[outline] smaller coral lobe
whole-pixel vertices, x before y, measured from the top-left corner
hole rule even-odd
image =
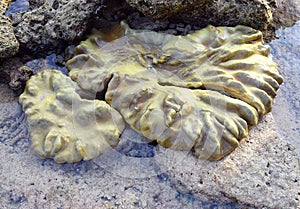
[[[43,157],[50,157],[59,162],[71,162],[90,159],[97,156],[110,145],[117,145],[120,135],[124,128],[124,122],[150,141],[154,141],[163,146],[176,150],[193,150],[195,156],[201,159],[219,160],[239,145],[239,140],[248,135],[248,126],[257,124],[259,117],[271,110],[273,100],[282,80],[276,65],[269,56],[269,47],[263,44],[261,32],[245,26],[227,27],[217,27],[209,26],[186,36],[177,36],[142,30],[132,30],[123,22],[110,30],[93,32],[86,41],[81,42],[75,51],[75,56],[67,62],[70,78],[57,72],[48,70],[32,77],[20,101],[26,113],[34,149]],[[42,87],[33,95],[29,89]],[[47,126],[41,124],[39,120],[51,121]],[[100,95],[105,100],[93,99]],[[55,121],[62,121],[60,127]],[[27,105],[30,101],[34,105]],[[97,106],[96,111],[92,104]]]
[[[106,102],[97,100],[86,100],[81,98],[76,92],[76,84],[70,78],[55,70],[44,70],[31,78],[28,82],[24,93],[21,95],[19,100],[22,105],[25,112],[33,148],[37,154],[43,157],[53,158],[57,162],[77,162],[81,160],[88,160],[96,157],[108,147],[117,145],[119,137],[124,128],[124,124],[121,115],[109,106]]]

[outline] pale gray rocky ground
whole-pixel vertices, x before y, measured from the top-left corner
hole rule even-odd
[[[276,126],[279,134],[281,138],[291,143],[296,147],[296,151],[300,157],[300,142],[299,144],[300,136],[300,79],[300,44],[299,40],[300,28],[300,21],[298,21],[293,27],[284,29],[279,29],[277,32],[277,36],[280,38],[270,42],[271,49],[271,53],[279,66],[282,74],[284,78],[284,82],[279,91],[272,112],[274,116],[276,122]]]
[[[240,147],[224,159],[216,162],[202,161],[197,160],[189,153],[167,150],[160,147],[155,148],[145,144],[141,144],[137,151],[129,145],[135,143],[140,136],[128,131],[122,138],[123,142],[116,148],[91,161],[69,164],[56,164],[52,160],[37,158],[30,150],[28,136],[24,121],[24,115],[16,100],[6,98],[13,98],[13,94],[9,91],[5,85],[1,85],[1,96],[5,96],[1,102],[1,114],[0,129],[1,133],[0,154],[0,208],[159,208],[208,208],[212,207],[223,208],[299,208],[300,185],[299,176],[300,176],[299,161],[293,147],[278,137],[271,113],[263,118],[259,125],[251,129],[249,137],[243,140]],[[230,202],[239,202],[235,204]]]

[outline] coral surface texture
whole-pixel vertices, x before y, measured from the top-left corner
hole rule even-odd
[[[32,147],[41,157],[50,157],[59,162],[76,162],[82,159],[88,160],[97,156],[107,147],[118,144],[119,135],[124,130],[124,124],[121,116],[105,102],[96,100],[93,101],[81,99],[79,95],[75,92],[76,86],[70,78],[55,70],[45,70],[30,79],[27,84],[25,92],[20,96],[20,102],[25,110],[27,118],[27,124],[30,131],[30,137],[32,141]]]

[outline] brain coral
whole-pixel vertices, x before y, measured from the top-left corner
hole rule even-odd
[[[100,153],[93,131],[86,132],[77,139],[69,130],[70,111],[72,107],[75,120],[80,114],[80,121],[89,118],[91,113],[89,104],[94,101],[105,106],[109,120],[99,120],[100,125],[108,123],[112,131],[118,133],[112,138],[117,138],[123,128],[120,115],[112,121],[110,114],[119,112],[127,124],[133,129],[147,137],[149,142],[156,140],[160,145],[177,150],[192,150],[196,156],[202,159],[217,160],[230,152],[239,145],[239,140],[248,135],[248,126],[257,124],[259,117],[271,110],[273,99],[282,80],[276,65],[269,57],[269,47],[263,44],[261,32],[245,26],[227,27],[217,27],[209,26],[192,34],[185,36],[177,36],[142,30],[132,30],[124,22],[106,31],[96,31],[86,40],[76,47],[74,58],[68,61],[67,65],[72,82],[69,78],[58,73],[46,72],[36,76],[29,81],[25,93],[20,100],[27,115],[34,147],[42,156],[53,157],[58,161],[76,161],[82,158],[89,159]],[[67,147],[67,152],[56,153],[61,147]],[[69,118],[62,123],[55,123],[60,120],[58,116],[62,118]],[[82,150],[93,150],[87,157]],[[102,144],[103,140],[110,137],[98,137]],[[107,129],[96,130],[99,135]],[[44,83],[48,84],[40,91],[37,86],[45,86]],[[44,115],[37,120],[40,111]],[[49,99],[44,99],[44,94],[48,95]],[[111,107],[104,102],[98,99],[104,99]],[[82,128],[76,120],[76,126]],[[93,128],[93,122],[87,122]],[[42,138],[33,138],[41,134]],[[77,90],[74,89],[75,82]],[[87,134],[91,132],[92,136]]]
[[[30,133],[33,148],[40,156],[53,158],[57,162],[76,162],[82,159],[87,160],[96,157],[106,148],[110,146],[114,146],[118,144],[120,134],[124,128],[123,120],[120,114],[109,106],[106,102],[95,100],[92,101],[83,99],[76,93],[76,85],[70,78],[55,70],[45,70],[32,77],[27,83],[25,91],[20,97],[20,101],[25,111],[27,123]]]
[[[95,95],[104,95],[105,99],[110,105],[121,113],[125,120],[131,127],[151,140],[156,140],[161,145],[175,149],[184,150],[194,149],[196,156],[206,159],[219,159],[237,147],[240,139],[248,135],[248,125],[256,125],[258,117],[270,111],[272,106],[272,101],[282,80],[275,63],[268,57],[269,47],[263,44],[261,32],[245,26],[227,27],[215,27],[211,26],[186,36],[177,36],[147,31],[130,29],[125,23],[120,25],[107,32],[96,32],[76,48],[76,56],[67,62],[67,66],[70,71],[70,76],[82,89]]]

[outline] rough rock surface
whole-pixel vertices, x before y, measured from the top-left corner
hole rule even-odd
[[[168,167],[166,169],[175,183],[181,191],[190,192],[196,194],[206,194],[212,197],[217,197],[220,199],[226,199],[235,200],[241,203],[260,208],[264,207],[269,208],[300,208],[300,174],[299,161],[293,147],[289,144],[278,137],[275,126],[273,116],[270,114],[262,118],[261,122],[250,131],[249,137],[242,141],[241,146],[238,148],[229,156],[220,161],[214,162],[201,161],[190,158],[186,153],[174,153],[163,151],[168,156],[159,155],[158,161]]]
[[[135,8],[136,8],[144,14],[150,17],[155,18],[164,18],[172,16],[172,15],[188,11],[192,8],[195,9],[195,5],[198,8],[204,7],[209,1],[210,0],[187,0],[189,1],[181,0],[160,0],[156,1],[150,0],[126,0],[129,5]]]
[[[300,29],[300,21],[298,21],[293,27],[284,29],[279,29],[276,34],[279,38],[269,43],[271,47],[271,51],[273,58],[278,64],[280,68],[285,81],[281,87],[274,104],[273,113],[275,119],[277,124],[279,135],[284,139],[295,145],[298,154],[300,159],[300,144],[299,142],[300,136],[300,73],[299,69],[300,63],[300,43],[299,39]],[[299,13],[300,15],[300,0],[298,4]]]
[[[14,33],[11,20],[8,17],[4,16],[4,14],[10,1],[1,0],[0,3],[0,59],[2,58],[9,57],[14,55],[18,52],[19,48],[19,44],[14,34]]]
[[[49,46],[54,47],[58,47],[64,41],[70,41],[81,37],[87,28],[90,19],[92,15],[101,3],[101,1],[85,0],[86,1],[78,0],[74,0],[70,1],[60,0],[55,1],[51,0],[52,1],[46,1],[40,7],[39,4],[34,6],[32,10],[27,12],[21,17],[21,21],[14,27],[15,34],[20,43],[23,48],[28,49],[32,52],[38,52],[36,51],[46,50]]]
[[[240,24],[250,26],[256,29],[264,29],[272,20],[271,6],[275,6],[274,3],[276,1],[256,0],[251,1],[245,0],[214,0],[210,1],[204,0],[193,0],[185,1],[179,0],[175,1],[171,0],[162,0],[158,1],[154,0],[126,0],[129,5],[140,11],[147,16],[153,18],[161,18],[170,17],[186,22],[194,23],[203,27],[209,24],[216,25],[216,26],[223,25],[231,26]]]
[[[47,0],[28,0],[29,4],[29,8],[31,9],[35,9],[43,5]]]
[[[10,88],[16,91],[21,92],[22,92],[28,79],[29,81],[30,76],[33,75],[33,70],[21,62],[20,58],[16,57],[11,58],[7,59],[1,63],[0,64],[0,82],[10,83],[9,84]]]

